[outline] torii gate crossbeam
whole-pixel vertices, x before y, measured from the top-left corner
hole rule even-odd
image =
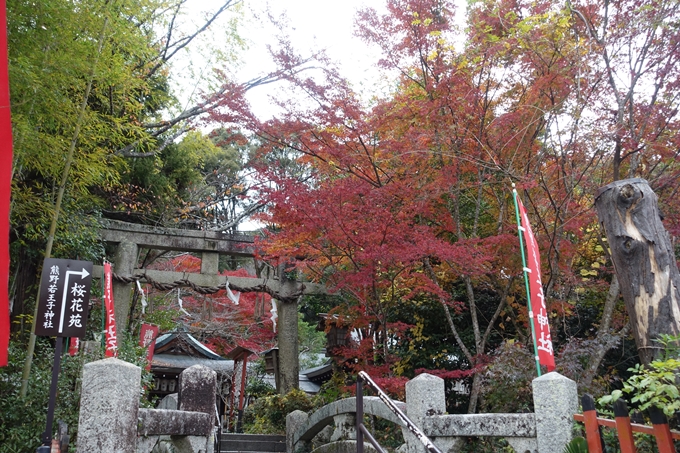
[[[121,333],[126,327],[131,303],[132,285],[136,279],[163,285],[188,286],[210,293],[225,287],[228,282],[232,289],[243,292],[266,292],[280,302],[277,307],[279,324],[278,334],[280,382],[279,392],[285,393],[298,386],[299,369],[297,327],[297,301],[302,294],[326,294],[325,286],[311,283],[303,283],[287,279],[282,267],[278,277],[271,279],[259,278],[227,277],[218,275],[219,254],[255,258],[256,250],[253,237],[245,234],[232,235],[216,232],[153,227],[106,219],[100,232],[103,241],[117,244],[114,262],[115,278],[113,285],[117,325]],[[191,273],[160,271],[136,268],[140,248],[201,253],[201,273]],[[102,277],[102,266],[95,266],[93,276]]]

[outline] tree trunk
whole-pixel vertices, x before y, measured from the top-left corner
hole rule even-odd
[[[644,179],[628,179],[614,182],[600,189],[596,197],[595,206],[609,242],[612,258],[635,338],[641,362],[648,365],[659,353],[662,347],[655,341],[661,334],[680,335],[680,276],[669,236],[661,223],[656,196]]]
[[[481,390],[482,378],[481,372],[476,372],[473,377],[470,394],[469,404],[467,414],[474,414],[476,411],[479,398]]]
[[[607,352],[616,345],[621,338],[628,333],[630,324],[627,324],[621,332],[617,333],[611,332],[611,322],[620,292],[620,285],[616,274],[614,274],[611,282],[609,291],[604,304],[603,311],[597,334],[596,339],[601,345],[595,354],[591,356],[587,367],[581,380],[580,385],[587,389],[596,375],[602,361]]]

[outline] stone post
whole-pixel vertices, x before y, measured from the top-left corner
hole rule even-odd
[[[579,408],[578,401],[577,386],[575,382],[555,372],[550,372],[538,378],[534,379],[532,383],[536,425],[537,444],[539,453],[549,453],[562,452],[566,444],[572,439],[573,415],[577,413]]]
[[[334,415],[334,429],[329,441],[332,442],[343,440],[356,440],[356,414],[345,414]]]
[[[215,426],[216,418],[216,372],[202,365],[195,365],[186,369],[180,374],[177,398],[177,404],[180,411],[202,412],[209,416],[209,426],[213,426],[212,435],[207,437],[197,436],[173,436],[173,441],[176,451],[190,453],[212,452],[216,430]]]
[[[116,453],[135,453],[137,441],[137,425],[141,371],[139,367],[115,358],[109,358],[85,364],[83,368],[82,388],[77,443],[77,453],[105,452]]]
[[[216,388],[216,372],[202,365],[195,365],[186,369],[180,374],[178,396],[178,409],[182,411],[202,412],[208,414],[213,425],[215,422]]]
[[[293,441],[296,431],[308,421],[309,416],[305,411],[296,410],[286,415],[286,453],[294,453],[300,449],[305,450],[305,445],[295,445]]]
[[[417,426],[422,429],[424,419],[429,416],[446,414],[445,384],[443,379],[429,374],[424,373],[407,382],[405,387],[406,399],[406,414],[411,421]],[[408,453],[421,453],[426,452],[425,446],[407,429],[402,428],[402,432],[406,443]],[[443,451],[448,451],[458,439],[449,439],[441,438],[431,440]],[[441,443],[446,441],[447,445]]]
[[[132,283],[117,282],[114,278],[113,283],[113,293],[117,335],[119,339],[126,330],[132,298]],[[118,275],[127,277],[131,277],[137,263],[138,253],[138,248],[136,244],[128,242],[122,242],[117,246],[114,258],[114,267],[113,271]]]
[[[299,357],[298,334],[298,302],[299,296],[293,296],[297,290],[297,282],[289,277],[288,273],[294,270],[290,264],[279,265],[278,272],[282,297],[277,298],[278,322],[278,334],[277,332],[279,363],[279,393],[284,395],[294,389],[299,388]]]
[[[202,274],[217,275],[219,272],[219,253],[211,252],[202,252],[201,267],[200,273]]]
[[[299,387],[298,331],[297,329],[298,317],[297,302],[277,300],[278,318],[278,331],[277,335],[278,339],[279,354],[279,393],[283,395]]]

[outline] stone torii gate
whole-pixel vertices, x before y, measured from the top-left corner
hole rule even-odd
[[[242,234],[229,234],[217,232],[154,227],[112,220],[104,220],[100,234],[103,240],[117,245],[113,262],[114,268],[113,288],[116,320],[119,331],[125,331],[131,305],[133,285],[137,280],[157,285],[188,286],[201,293],[208,294],[216,292],[227,287],[240,292],[265,292],[277,300],[279,330],[277,329],[280,366],[280,390],[282,394],[298,387],[299,365],[298,357],[297,312],[297,302],[302,295],[327,293],[324,285],[305,283],[287,279],[282,269],[272,278],[227,277],[218,274],[219,255],[254,258],[256,249],[253,236]],[[137,268],[140,249],[201,253],[201,273],[161,271]],[[103,270],[102,266],[94,266],[94,277],[101,277]]]

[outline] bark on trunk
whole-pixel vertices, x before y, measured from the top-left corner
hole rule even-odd
[[[680,331],[680,276],[669,236],[661,223],[656,196],[644,179],[629,179],[615,182],[598,190],[595,202],[599,220],[603,226],[610,245],[612,258],[628,313],[642,364],[648,364],[660,351],[661,347],[655,340],[662,334],[678,335]]]
[[[620,292],[620,286],[616,274],[614,274],[611,281],[610,288],[605,303],[596,338],[601,346],[594,355],[590,357],[590,361],[585,371],[580,383],[584,388],[588,388],[592,382],[606,353],[618,343],[628,332],[630,324],[627,324],[622,331],[618,333],[614,333],[610,331],[612,317]]]

